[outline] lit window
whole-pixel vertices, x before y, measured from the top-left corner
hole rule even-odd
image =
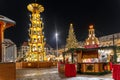
[[[91,37],[91,35],[88,36]]]
[[[93,42],[92,40],[92,44],[95,44],[94,40]]]
[[[89,42],[87,42],[87,45],[89,45]]]

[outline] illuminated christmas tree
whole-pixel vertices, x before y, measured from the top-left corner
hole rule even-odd
[[[41,18],[40,17],[40,13],[44,11],[44,7],[43,6],[36,3],[31,3],[33,4],[29,4],[27,7],[28,9],[32,14],[30,18],[31,24],[29,30],[29,38],[30,36],[29,43],[29,53],[28,51],[26,60],[29,61],[34,61],[32,62],[37,61],[44,61],[46,58],[46,56],[44,48],[45,44],[44,37],[43,28],[44,30],[44,25]]]
[[[77,48],[78,47],[78,43],[76,37],[74,33],[73,24],[70,24],[70,27],[68,37],[66,41],[66,48],[68,49],[73,48]]]

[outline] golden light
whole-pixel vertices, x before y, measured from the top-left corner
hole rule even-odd
[[[44,35],[42,31],[44,28],[44,26],[42,20],[40,18],[40,13],[44,11],[44,7],[43,6],[36,3],[31,3],[33,4],[29,4],[27,7],[28,9],[32,14],[32,15],[30,19],[31,23],[29,30],[30,40],[29,41],[29,45],[30,49],[28,53],[28,58],[25,60],[30,61],[44,61],[46,58],[46,54],[44,49],[45,43],[44,39]]]
[[[89,28],[92,29],[93,29],[93,25],[90,25]]]

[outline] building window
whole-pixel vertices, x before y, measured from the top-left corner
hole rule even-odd
[[[92,40],[92,44],[95,44],[94,40],[93,42]]]

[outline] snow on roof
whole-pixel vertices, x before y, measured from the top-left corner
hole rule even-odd
[[[7,46],[14,45],[16,44],[9,39],[4,39],[3,43],[1,43]]]
[[[5,21],[9,23],[16,24],[16,22],[2,15],[0,15],[0,21]]]

